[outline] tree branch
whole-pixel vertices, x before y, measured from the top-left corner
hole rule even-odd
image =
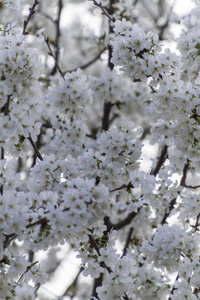
[[[63,6],[62,0],[58,0],[58,9],[57,20],[55,21],[56,25],[56,36],[55,45],[56,49],[54,57],[55,61],[54,67],[53,68],[51,72],[51,75],[54,75],[56,72],[58,68],[59,62],[59,46],[60,30],[60,22],[61,14]],[[59,71],[60,73],[60,70]]]
[[[186,183],[186,179],[189,166],[190,161],[189,160],[188,158],[187,161],[185,165],[184,164],[182,179],[181,177],[180,186],[181,186],[185,187]]]
[[[174,284],[171,290],[170,294],[173,295],[174,291],[176,290],[175,285],[175,283]],[[178,274],[175,280],[176,283],[177,280],[178,282],[179,276]],[[172,300],[171,295],[168,299],[168,300]]]
[[[49,53],[48,54],[52,57],[54,58],[56,65],[56,67],[58,70],[63,79],[64,80],[65,80],[64,75],[64,74],[60,68],[57,61],[55,56],[54,55],[49,42],[49,37],[46,38],[44,35],[44,39],[46,43],[49,50]]]
[[[170,214],[172,210],[173,210],[176,203],[177,197],[174,198],[174,200],[173,198],[169,204],[167,212],[166,210],[165,213],[162,219],[161,224],[162,225],[163,225],[167,222],[166,221]]]
[[[104,104],[104,109],[102,121],[102,131],[107,131],[109,128],[109,123],[110,125],[109,119],[110,113],[112,108],[114,104],[110,102],[105,101]]]
[[[164,163],[166,159],[166,157],[168,146],[165,145],[162,150],[159,158],[157,162],[157,164],[155,168],[151,170],[150,175],[152,175],[156,176],[159,172],[160,169]]]
[[[1,160],[5,159],[4,158],[4,149],[5,148],[1,147]],[[3,195],[3,185],[4,184],[0,185],[0,195]],[[1,172],[0,177],[3,177],[3,175]]]
[[[123,251],[123,253],[122,257],[126,255],[127,251],[128,248],[131,241],[131,237],[133,232],[133,228],[132,226],[129,230],[129,231],[125,245]]]
[[[76,68],[66,71],[63,72],[64,76],[66,73],[70,73],[77,70],[79,68],[83,70],[84,69],[85,69],[91,65],[99,59],[102,54],[107,48],[105,46],[93,59],[86,63]]]
[[[172,210],[173,210],[176,203],[177,197],[173,198],[169,204],[168,209],[165,213],[162,219],[161,224],[162,225],[164,225]],[[187,161],[185,165],[184,164],[183,173],[180,183],[180,186],[184,186],[185,188],[185,183],[188,169],[189,165],[189,161],[187,158]],[[181,192],[178,192],[178,196],[180,193]]]
[[[30,142],[34,150],[37,157],[42,161],[43,161],[43,158],[39,151],[39,150],[36,145],[32,139],[31,135],[30,134],[28,138],[27,138]]]
[[[23,29],[23,30],[22,34],[25,35],[29,34],[30,33],[26,31],[26,29],[31,18],[35,13],[35,8],[39,3],[39,1],[35,0],[32,6],[32,7],[29,8],[29,14],[26,20],[24,20]]]
[[[75,293],[77,286],[78,279],[80,275],[84,269],[82,266],[79,270],[78,274],[76,276],[73,281],[66,290],[62,296],[62,297],[66,296],[70,296],[71,298],[72,299],[75,295]]]
[[[106,16],[107,16],[110,21],[115,22],[116,21],[115,18],[111,17],[106,11],[104,7],[103,7],[101,2],[98,3],[98,2],[94,0],[94,2],[93,0],[94,5],[98,6],[102,11],[102,14]]]
[[[129,213],[127,217],[123,220],[115,224],[114,224],[110,221],[109,217],[106,216],[104,219],[105,224],[107,227],[107,232],[110,232],[112,229],[117,230],[124,228],[125,226],[130,224],[135,217],[139,214],[141,208],[142,207],[138,208],[137,212],[133,212]]]

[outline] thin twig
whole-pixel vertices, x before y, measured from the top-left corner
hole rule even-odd
[[[176,290],[175,285],[175,283],[178,281],[179,277],[179,273],[176,278],[170,293],[172,296],[175,290]],[[170,300],[172,299],[171,296],[167,299]]]
[[[55,55],[54,60],[55,58],[55,63],[53,68],[51,72],[51,75],[54,75],[56,72],[58,68],[59,62],[59,46],[60,30],[60,22],[61,14],[63,6],[62,0],[58,0],[58,9],[57,20],[55,21],[56,27],[56,32],[55,49],[56,47]]]
[[[195,226],[194,225],[195,229],[195,233],[197,230],[199,229],[197,229],[200,224],[199,225],[200,212],[197,216]]]
[[[172,202],[170,202],[167,210],[166,210],[161,222],[161,225],[164,225],[165,224],[167,219],[169,216],[171,212],[174,208],[176,203],[177,197],[175,197],[175,198],[170,201]]]
[[[63,79],[64,80],[65,80],[64,75],[64,74],[60,68],[56,60],[56,57],[54,55],[49,42],[49,37],[45,37],[44,35],[44,39],[46,43],[49,50],[49,53],[48,54],[53,57],[56,63],[56,66]]]
[[[177,197],[173,198],[169,204],[168,209],[165,213],[162,219],[161,224],[162,225],[164,225],[167,219],[171,213],[172,210],[174,209],[178,195],[181,193],[179,191]],[[181,186],[185,187],[185,183],[188,169],[189,165],[189,163],[190,163],[188,159],[187,160],[187,161],[185,165],[184,164],[182,179],[181,177],[180,186]]]
[[[75,295],[75,291],[77,290],[77,285],[78,279],[80,275],[84,269],[85,268],[81,267],[78,272],[72,283],[68,286],[66,290],[62,296],[64,297],[65,296],[69,296],[69,294],[71,297],[72,300]],[[71,294],[72,292],[72,295],[70,295]]]
[[[98,3],[98,2],[94,0],[94,2],[93,0],[94,5],[98,6],[102,11],[102,14],[106,16],[107,16],[110,21],[115,22],[116,21],[115,18],[110,16],[106,11],[104,7],[103,7],[101,2]]]
[[[7,96],[7,100],[4,108],[5,110],[4,109],[4,114],[6,117],[9,113],[9,109],[10,99],[12,95],[13,94],[11,94]]]
[[[17,282],[18,285],[22,279],[25,275],[25,274],[29,272],[33,266],[34,266],[39,262],[37,261],[34,262],[30,264],[32,265],[28,266],[27,267],[25,271],[20,277]]]
[[[180,186],[182,186],[186,188],[188,188],[195,189],[200,188],[200,185],[193,186],[191,185],[187,185],[186,182],[187,174],[189,169],[190,161],[188,158],[187,161],[184,167],[183,171],[183,175],[180,182]]]
[[[159,158],[157,162],[157,164],[155,168],[151,170],[150,174],[156,176],[159,172],[159,171],[166,159],[166,156],[168,147],[169,146],[165,145],[162,150]]]
[[[129,230],[129,231],[126,241],[123,251],[123,253],[122,257],[126,255],[127,251],[128,248],[131,241],[131,237],[133,232],[133,228],[132,226]]]
[[[102,54],[107,48],[106,47],[104,48],[92,59],[88,62],[76,68],[69,70],[63,72],[64,76],[66,73],[70,73],[77,70],[79,68],[83,70],[84,69],[85,69],[91,65],[99,59]]]
[[[186,183],[186,179],[189,166],[190,162],[188,158],[187,161],[184,166],[183,170],[183,174],[180,182],[180,186],[181,186],[185,187]]]
[[[98,286],[102,286],[103,277],[103,273],[101,273],[98,279],[97,277],[94,282],[92,297],[96,297],[98,298],[96,290]],[[95,240],[92,235],[88,235],[90,241],[92,245],[100,257],[100,253],[99,248]],[[106,266],[105,262],[101,262],[100,265],[106,269],[109,273],[109,274],[113,272],[110,267]],[[123,299],[125,300],[129,300],[128,295],[127,297],[126,292],[124,297],[123,295]]]
[[[48,218],[47,220],[45,216],[44,218],[42,218],[38,220],[33,223],[30,223],[27,225],[26,226],[27,229],[32,227],[36,225],[42,225],[44,228],[48,223]]]
[[[99,249],[99,247],[97,243],[93,237],[92,235],[88,235],[91,245],[93,246],[99,256],[101,256]],[[111,273],[112,271],[110,267],[106,266],[106,265],[103,261],[102,266],[109,272],[107,273]]]
[[[27,138],[30,142],[34,150],[37,157],[42,161],[43,161],[43,158],[39,151],[39,150],[36,145],[32,139],[31,135],[30,134],[28,138]]]
[[[5,148],[1,147],[1,160],[4,160],[4,149]],[[3,185],[4,184],[0,185],[0,195],[3,195]],[[1,172],[0,177],[3,177],[3,175]]]
[[[113,52],[113,49],[111,45],[109,43],[108,46],[108,67],[111,71],[114,67],[114,65],[111,61],[112,56]],[[114,0],[110,0],[109,3],[109,11],[108,9],[109,15],[113,15],[115,10],[114,9],[114,5],[116,1]],[[112,34],[114,32],[113,27],[113,21],[109,19],[109,34]]]
[[[134,189],[134,187],[131,181],[127,184],[129,185],[124,184],[118,188],[116,188],[112,190],[110,190],[110,193],[121,190],[125,188],[128,190],[126,191],[130,191],[133,187]]]
[[[26,35],[30,33],[26,31],[26,29],[31,18],[35,13],[35,8],[39,3],[39,1],[35,0],[32,7],[29,8],[29,14],[26,20],[24,20],[23,29],[22,35],[23,34],[24,35]]]
[[[12,95],[13,94],[11,94],[7,96],[7,100],[5,104],[2,109],[3,109],[4,113],[4,116],[7,116],[9,113],[9,109],[10,99]],[[5,148],[1,147],[1,157],[0,159],[3,160],[4,160],[4,149]],[[4,184],[0,185],[0,195],[3,195],[3,185]],[[0,177],[3,177],[3,174],[0,174]]]

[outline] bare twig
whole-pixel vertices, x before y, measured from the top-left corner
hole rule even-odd
[[[9,111],[10,97],[13,95],[11,94],[7,96],[7,100],[3,107],[1,108],[1,112],[4,112],[4,116],[7,116],[9,113]],[[3,160],[4,158],[4,149],[5,148],[1,147],[1,157],[0,159]],[[3,185],[4,184],[0,185],[0,195],[3,195]],[[0,178],[1,177],[4,175],[0,174]]]
[[[129,230],[129,231],[125,245],[123,251],[123,253],[122,257],[126,255],[127,251],[128,248],[131,241],[131,237],[133,232],[133,228],[132,226]]]
[[[118,188],[111,190],[110,193],[121,190],[125,188],[128,190],[126,191],[130,191],[132,187],[133,189],[134,187],[131,181],[127,184],[128,185],[124,184]]]
[[[99,256],[101,256],[99,249],[99,247],[97,243],[92,235],[88,235],[90,242],[93,247],[96,251]],[[111,273],[112,271],[110,267],[107,267],[105,263],[103,261],[102,266],[109,272],[107,273]]]
[[[177,197],[173,198],[169,204],[168,208],[165,213],[162,219],[161,224],[162,225],[164,225],[167,219],[171,213],[171,212],[174,208],[176,203]],[[185,165],[184,164],[182,179],[181,177],[180,186],[181,186],[185,187],[185,183],[188,169],[189,167],[189,163],[190,163],[188,159],[187,160],[187,161]],[[177,196],[181,193],[179,191]]]
[[[102,285],[103,277],[103,273],[101,273],[99,277],[95,279],[93,288],[92,297],[96,297],[98,298],[97,292],[96,291],[97,287]],[[92,245],[100,257],[100,255],[99,248],[95,240],[92,235],[88,235],[91,245]],[[105,262],[101,262],[100,265],[106,269],[109,273],[112,273],[112,271],[110,267],[106,266]],[[127,296],[125,292],[125,296],[122,298],[125,300],[129,300],[128,296]]]
[[[162,219],[161,224],[162,225],[164,225],[172,210],[173,210],[176,203],[177,197],[174,198],[174,200],[173,198],[169,204],[168,208],[165,213]]]
[[[5,159],[4,158],[4,149],[5,148],[1,147],[1,160]],[[4,184],[0,185],[0,195],[3,195],[3,185]],[[0,176],[3,177],[3,175],[1,172]]]
[[[18,285],[22,279],[25,275],[25,274],[29,272],[33,266],[34,266],[39,262],[37,261],[34,262],[30,264],[32,265],[28,266],[27,267],[25,271],[20,277],[17,282]]]
[[[182,179],[181,177],[180,186],[181,186],[185,187],[186,183],[186,179],[189,166],[190,162],[188,158],[187,161],[185,165],[184,164]]]
[[[36,145],[32,139],[31,135],[30,134],[28,138],[27,138],[30,142],[34,150],[37,157],[42,161],[43,161],[43,158],[39,151],[39,150]]]
[[[64,75],[64,74],[60,68],[57,61],[55,56],[54,55],[49,42],[49,38],[44,36],[44,39],[46,43],[49,50],[49,53],[48,54],[52,57],[54,58],[56,65],[56,67],[61,75],[63,79],[64,80],[65,80]]]
[[[107,16],[110,21],[115,22],[116,21],[115,18],[110,16],[106,11],[104,7],[103,7],[101,2],[98,3],[98,2],[94,0],[94,2],[93,0],[94,5],[98,6],[102,11],[102,14],[106,16]]]
[[[22,34],[25,35],[29,34],[30,33],[26,31],[26,29],[31,18],[35,13],[35,8],[39,3],[39,1],[35,0],[32,6],[32,7],[29,8],[29,14],[26,20],[24,20],[23,29],[23,30]]]
[[[4,114],[6,117],[9,113],[9,109],[10,99],[12,95],[13,94],[11,94],[7,96],[7,100],[4,108]]]
[[[168,146],[165,145],[162,150],[159,158],[157,162],[157,164],[155,168],[151,170],[150,174],[156,176],[159,172],[159,171],[166,159],[166,157]]]
[[[128,214],[128,216],[123,220],[115,224],[113,224],[110,220],[110,218],[106,216],[104,219],[105,224],[107,227],[107,232],[110,232],[112,229],[117,230],[124,228],[125,226],[130,224],[135,217],[139,214],[141,208],[142,207],[138,208],[137,212],[134,212],[134,211]]]
[[[18,237],[18,235],[14,233],[9,235],[4,234],[4,235],[6,239],[3,243],[3,249],[4,249],[9,246],[9,245],[12,241]]]
[[[70,294],[71,300],[75,295],[75,293],[77,285],[78,279],[80,275],[84,269],[85,268],[81,267],[78,272],[78,273],[71,284],[68,286],[66,290],[62,296],[64,297],[65,296],[69,296]]]
[[[175,282],[171,290],[170,294],[173,295],[174,291],[176,290],[175,285],[175,284],[178,280],[179,279],[179,275],[178,274],[175,280]],[[167,299],[170,300],[172,299],[171,296]]]
[[[104,48],[92,59],[88,62],[76,68],[69,70],[68,70],[62,73],[64,74],[69,73],[75,71],[79,68],[83,70],[84,69],[85,69],[91,65],[99,59],[101,55],[107,48],[106,47]]]
[[[92,295],[92,297],[97,297],[98,300],[97,290],[96,292],[97,288],[97,287],[102,286],[103,278],[103,273],[100,273],[100,276],[97,278],[95,278],[93,286]],[[99,249],[99,247],[97,243],[93,237],[92,235],[88,235],[90,242],[92,246],[96,251],[99,257],[101,255]],[[106,266],[105,262],[100,262],[100,266],[104,268],[110,273],[112,272],[111,268]]]
[[[102,286],[103,278],[103,272],[102,274],[101,272],[99,277],[94,279],[93,287],[92,291],[92,295],[91,299],[93,299],[93,297],[99,299],[97,292],[97,287],[98,287]]]
[[[200,185],[193,186],[185,184],[184,187],[194,189],[200,188]]]
[[[27,225],[26,226],[27,229],[32,227],[36,225],[42,225],[44,228],[48,223],[48,221],[46,217],[45,217],[43,218],[42,218],[38,220],[33,223],[30,223]]]
[[[109,118],[111,110],[111,109],[113,106],[114,105],[110,102],[105,101],[104,104],[104,109],[102,121],[102,131],[107,131],[109,128]]]
[[[182,186],[186,188],[188,188],[195,189],[200,188],[200,185],[193,186],[191,185],[187,185],[186,182],[187,175],[190,163],[190,161],[188,158],[187,161],[184,167],[183,171],[183,175],[180,182],[180,186]]]
[[[111,45],[109,43],[108,45],[108,66],[110,69],[111,71],[114,67],[114,65],[111,61],[112,56],[113,52],[113,49]],[[111,17],[114,13],[114,5],[116,1],[117,0],[109,0],[109,9],[108,11],[110,16],[111,14]],[[109,34],[113,33],[114,32],[113,29],[113,21],[109,19]]]
[[[54,57],[55,61],[54,67],[53,68],[51,72],[51,75],[54,75],[56,72],[58,68],[59,62],[59,46],[60,30],[60,22],[61,14],[63,6],[62,0],[58,0],[58,9],[57,20],[55,21],[56,27],[56,32],[55,47],[56,49]]]
[[[195,226],[195,231],[199,230],[197,229],[200,224],[199,225],[200,212],[197,216],[195,225],[194,228]]]

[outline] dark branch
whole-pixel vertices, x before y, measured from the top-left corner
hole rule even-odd
[[[187,188],[195,189],[200,188],[200,185],[194,186],[188,185],[186,183],[184,187]]]
[[[93,237],[92,235],[88,235],[90,242],[93,247],[96,251],[99,256],[101,256],[99,249],[99,247],[97,243]],[[112,271],[110,267],[107,267],[105,263],[103,261],[101,265],[100,263],[101,266],[105,268],[108,272],[109,273],[113,272]]]
[[[39,151],[39,150],[36,145],[32,139],[31,135],[30,134],[28,138],[27,138],[30,142],[34,150],[37,157],[42,161],[43,161],[43,158]]]
[[[185,187],[186,183],[186,179],[189,166],[190,161],[189,160],[188,158],[187,161],[185,165],[183,170],[183,174],[180,182],[180,186],[181,186]]]
[[[114,67],[114,65],[111,61],[112,56],[113,52],[113,49],[111,45],[109,43],[108,45],[108,66],[110,69],[111,71]],[[108,11],[110,15],[113,15],[114,13],[114,5],[116,1],[117,0],[110,0],[109,3],[109,9]],[[109,19],[109,34],[112,34],[114,32],[113,29],[113,21]]]
[[[124,228],[125,226],[130,224],[135,217],[139,214],[141,208],[138,208],[137,212],[133,212],[129,213],[127,217],[123,220],[115,224],[114,224],[110,221],[109,217],[105,217],[104,220],[105,224],[107,227],[107,232],[110,232],[112,229],[117,230]]]
[[[133,232],[133,228],[132,226],[129,230],[129,231],[125,245],[123,251],[123,253],[122,257],[126,255],[127,251],[128,248],[131,241],[131,237]]]
[[[195,231],[199,230],[198,229],[198,227],[200,224],[199,225],[200,212],[197,216],[195,225],[194,228],[195,226]]]
[[[31,223],[27,225],[26,226],[27,229],[32,227],[36,225],[42,225],[44,227],[46,225],[47,225],[48,221],[45,216],[44,218],[42,218],[38,220],[33,223]]]
[[[166,157],[168,146],[165,145],[162,150],[156,166],[155,169],[151,170],[150,174],[156,176],[159,172],[160,169],[164,163],[166,159]]]
[[[175,285],[175,283],[174,284],[171,290],[170,294],[173,295],[174,291],[176,290]],[[178,274],[175,280],[176,283],[177,280],[178,282],[179,276]],[[168,299],[168,300],[172,300],[171,295]]]
[[[94,5],[98,6],[102,11],[102,14],[106,16],[107,16],[110,21],[115,22],[116,21],[115,18],[110,16],[106,11],[104,7],[103,7],[101,2],[98,3],[98,2],[94,0],[94,2],[93,0]]]
[[[168,209],[165,213],[162,219],[161,224],[162,225],[164,225],[172,210],[173,210],[176,203],[177,197],[174,198],[174,200],[173,198],[169,204]]]
[[[109,120],[111,109],[112,108],[114,104],[110,102],[105,101],[104,104],[104,109],[102,121],[102,131],[107,131],[109,128],[110,121]]]
[[[4,158],[4,149],[5,148],[1,147],[1,160],[5,159]],[[0,195],[3,195],[3,185],[4,184],[0,185]],[[0,176],[3,177],[3,175],[1,172]]]
[[[111,190],[110,193],[121,190],[125,188],[127,189],[127,192],[131,190],[131,188],[135,188],[134,187],[131,181],[127,184],[129,185],[124,184],[118,188]]]
[[[96,298],[99,299],[97,292],[97,287],[98,287],[102,286],[103,278],[103,272],[102,274],[101,272],[99,277],[94,279],[93,287],[92,292],[92,296],[91,298],[92,300],[94,296]]]
[[[80,275],[84,269],[82,266],[79,270],[78,274],[76,276],[73,281],[68,287],[62,296],[64,297],[65,296],[69,296],[69,294],[72,300],[75,295],[75,293],[77,289],[77,285],[78,279]]]
[[[56,59],[55,55],[54,55],[49,42],[49,38],[47,36],[47,39],[44,35],[44,39],[46,43],[49,50],[49,53],[48,54],[52,57],[54,58],[56,65],[56,67],[61,75],[63,79],[64,80],[65,80],[64,75],[64,74],[60,68]]]
[[[4,109],[4,114],[6,117],[9,113],[9,109],[10,99],[12,95],[13,94],[11,94],[7,96],[7,100],[4,108],[5,110]]]
[[[55,21],[56,25],[56,36],[55,45],[56,49],[54,59],[55,59],[55,63],[53,68],[51,72],[51,75],[54,75],[56,72],[58,68],[59,62],[59,46],[60,30],[60,22],[61,14],[63,6],[62,0],[58,0],[58,9],[57,20]]]
[[[29,34],[26,30],[26,29],[31,18],[35,13],[35,8],[39,3],[39,1],[35,0],[33,6],[29,8],[29,14],[26,20],[24,20],[23,29],[23,30],[22,34],[25,35]]]
[[[174,208],[176,203],[177,197],[173,198],[169,204],[168,209],[165,213],[162,219],[161,224],[162,225],[164,225],[171,212]],[[187,158],[187,161],[185,165],[184,164],[183,173],[180,183],[180,186],[184,186],[185,188],[185,183],[188,169],[189,165],[189,161]],[[178,192],[178,196],[180,193],[181,192]]]

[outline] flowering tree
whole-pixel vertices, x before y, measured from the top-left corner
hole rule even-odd
[[[200,1],[196,0],[194,10],[180,21],[167,0],[134,0],[72,1],[76,10],[83,9],[83,3],[91,16],[90,29],[74,18],[69,26],[65,22],[65,11],[71,8],[69,1],[6,0],[0,2],[0,156],[0,299],[28,300],[35,299],[95,299],[106,300],[123,299],[127,300],[164,299],[200,299],[200,197],[199,192],[200,158]],[[60,262],[57,252],[67,247],[75,251],[80,263],[80,269],[64,292],[55,291],[59,296],[46,297],[41,292],[44,283],[49,281]],[[81,275],[91,277],[92,281],[86,282],[84,287],[78,284]],[[182,29],[179,39],[174,39],[173,30],[175,25]],[[167,41],[176,42],[177,49],[176,53],[170,50]],[[92,23],[96,18],[99,22],[99,33],[94,32]],[[43,259],[38,256],[39,250],[43,250]],[[154,150],[148,153],[150,143]],[[63,276],[71,276],[67,270]]]

